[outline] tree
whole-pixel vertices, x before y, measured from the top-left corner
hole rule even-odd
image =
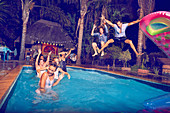
[[[7,2],[0,1],[0,24],[2,27],[5,22],[6,24],[6,20],[9,14],[10,13],[8,9],[10,7],[5,3]]]
[[[139,18],[141,19],[146,15],[150,13],[154,10],[155,4],[155,0],[138,0],[138,4],[140,8],[139,10],[140,12],[140,17]],[[142,50],[144,43],[143,41],[145,41],[144,37],[145,39],[145,36],[143,32],[142,32],[140,28],[139,27],[138,38],[138,48],[137,48],[139,53],[142,53]],[[141,63],[141,57],[140,55],[137,59],[137,65],[139,66]]]
[[[111,48],[110,46],[107,50],[108,50],[109,57],[110,55],[113,60],[113,69],[115,66],[115,60],[118,59],[122,50],[120,47],[114,45],[113,44]]]
[[[122,61],[123,61],[123,66],[126,67],[127,67],[127,61],[131,60],[131,52],[130,54],[129,50],[124,51],[120,52],[120,55],[118,59]]]
[[[25,40],[26,36],[27,26],[28,21],[30,12],[32,9],[34,5],[34,2],[31,2],[34,0],[24,0],[26,1],[21,0],[22,10],[22,15],[23,25],[22,34],[21,47],[19,60],[24,60],[25,46]]]
[[[88,0],[80,0],[81,9],[80,10],[80,17],[78,23],[79,29],[79,33],[78,44],[77,55],[78,57],[76,58],[78,58],[76,62],[76,64],[79,64],[80,66],[81,62],[81,56],[82,42],[83,36],[84,22],[84,18],[87,12],[87,4],[86,4]]]

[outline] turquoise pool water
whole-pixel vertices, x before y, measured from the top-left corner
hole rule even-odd
[[[77,68],[68,68],[68,72],[72,75],[70,80],[64,77],[62,81],[50,91],[46,94],[39,95],[35,91],[38,87],[39,78],[36,77],[36,72],[32,68],[24,67],[19,77],[10,94],[1,111],[8,113],[12,112],[19,113],[17,112],[32,113],[40,113],[71,112],[105,112],[103,113],[112,112],[121,112],[128,113],[126,112],[134,113],[142,109],[144,109],[143,104],[144,101],[150,98],[169,93],[169,91],[165,89],[164,90],[157,88],[151,86],[158,86],[150,83],[149,84],[145,84],[130,78],[123,77],[116,75],[98,71],[93,70],[89,70]]]

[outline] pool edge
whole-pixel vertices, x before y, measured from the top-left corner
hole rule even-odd
[[[10,73],[9,73],[3,77],[0,81],[1,86],[2,85],[0,89],[1,90],[0,97],[0,109],[1,109],[5,101],[9,94],[9,93],[12,89],[22,70],[22,67],[23,69],[24,65],[18,65],[17,67],[10,71]]]
[[[168,84],[164,84],[155,80],[153,80],[145,78],[141,78],[129,75],[130,74],[123,75],[123,73],[112,71],[110,71],[102,69],[95,68],[91,67],[87,67],[75,66],[68,65],[67,67],[71,67],[80,68],[94,70],[102,71],[108,73],[112,74],[116,74],[116,75],[129,78],[137,80],[141,80],[142,81],[156,84],[168,86],[169,88],[170,85]]]

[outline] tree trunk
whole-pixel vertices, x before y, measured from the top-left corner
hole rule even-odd
[[[107,10],[105,6],[103,6],[102,9],[102,14],[105,18],[106,16],[106,12]],[[104,22],[103,19],[102,21],[101,19],[101,26]]]
[[[80,21],[80,25],[79,34],[78,45],[78,49],[77,53],[78,57],[76,64],[80,65],[81,63],[81,57],[82,43],[83,34],[84,22],[84,18],[81,18]]]
[[[146,15],[150,13],[154,10],[155,4],[155,0],[138,0],[138,2],[140,9],[140,19],[141,19]],[[146,49],[145,40],[146,42],[145,37],[144,33],[141,31],[141,30],[139,27],[138,42],[138,52],[141,53],[142,53],[142,48],[144,44],[144,48]],[[137,64],[138,66],[141,65],[141,57],[140,55],[137,59]]]
[[[25,46],[25,40],[26,36],[27,24],[25,23],[23,23],[22,37],[21,43],[21,47],[19,60],[24,60]]]
[[[139,29],[138,36],[138,52],[141,53],[142,53],[142,52],[143,38],[144,34],[143,33],[141,30],[142,29]],[[138,56],[137,59],[137,64],[138,66],[141,65],[141,56]]]
[[[25,4],[23,1],[24,0],[21,0],[22,6],[22,13],[23,27],[22,33],[21,48],[20,53],[19,60],[24,60],[25,46],[25,40],[26,36],[27,26],[29,15],[30,11],[30,7],[32,4],[32,0],[28,1],[30,0],[25,0]]]
[[[113,59],[113,68],[115,68],[115,59]]]
[[[141,29],[139,27],[138,36],[138,48],[137,48],[139,53],[142,53],[143,37],[144,35]],[[141,65],[141,56],[138,56],[137,59],[137,64],[138,66]],[[144,13],[142,7],[140,10],[140,20],[144,15]]]
[[[78,26],[79,24],[79,34],[78,45],[77,54],[78,60],[77,58],[76,64],[80,65],[81,63],[81,55],[82,43],[83,35],[84,21],[84,17],[87,11],[87,4],[86,6],[87,0],[80,0],[81,10],[80,9],[80,14],[81,16],[79,20],[80,20]]]

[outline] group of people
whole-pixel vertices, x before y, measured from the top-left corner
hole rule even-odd
[[[66,66],[66,59],[70,54],[73,49],[74,51],[74,48],[72,48],[68,51],[70,52],[64,52],[64,51],[59,53],[59,57],[55,57],[50,64],[50,57],[52,52],[49,52],[47,58],[46,62],[44,58],[44,57],[41,53],[41,49],[38,50],[38,54],[35,62],[35,66],[37,73],[37,77],[41,78],[40,79],[39,84],[39,88],[35,91],[38,93],[45,93],[47,89],[51,88],[51,87],[55,86],[63,79],[64,75],[67,75],[68,77],[68,79],[70,79],[70,75],[67,71]]]
[[[40,85],[39,89],[36,90],[36,92],[46,92],[46,89],[52,87],[56,85],[63,79],[64,75],[68,75],[68,79],[70,79],[70,75],[71,74],[67,73],[66,64],[66,59],[70,54],[70,59],[72,59],[74,61],[77,59],[75,58],[73,53],[71,56],[71,51],[75,49],[70,49],[69,52],[64,52],[64,51],[59,53],[59,57],[55,57],[50,65],[50,62],[49,64],[50,58],[50,56],[52,52],[49,52],[45,63],[44,58],[42,54],[40,48],[38,51],[38,55],[36,59],[35,65],[37,73],[37,77],[39,77],[40,78],[39,87]],[[129,44],[131,48],[132,48],[136,55],[137,56],[144,54],[142,53],[138,53],[133,43],[132,44],[132,40],[126,38],[126,34],[125,32],[127,27],[129,26],[137,23],[140,22],[140,19],[137,20],[132,22],[123,24],[119,19],[116,23],[117,24],[114,24],[110,21],[108,20],[102,15],[101,19],[104,21],[103,25],[99,26],[99,32],[95,33],[94,32],[96,26],[94,23],[91,33],[92,36],[97,36],[99,39],[99,44],[101,45],[101,49],[99,49],[98,44],[95,42],[92,43],[92,46],[94,50],[94,54],[92,55],[93,57],[97,55],[101,52],[101,56],[104,56],[104,48],[106,48],[110,43],[117,42],[123,42]],[[115,35],[114,39],[109,39],[107,42],[108,29],[106,25],[106,23],[113,27],[115,31]],[[54,79],[57,79],[55,82]],[[59,72],[61,73],[59,76]]]
[[[104,18],[103,14],[101,18],[104,22],[104,28],[103,26],[103,25],[102,25],[98,27],[99,29],[99,33],[94,33],[94,31],[96,27],[95,23],[91,32],[92,37],[93,36],[97,36],[99,39],[99,45],[101,45],[101,49],[98,48],[98,44],[95,42],[92,43],[92,47],[93,47],[95,53],[91,56],[94,56],[99,55],[97,54],[101,52],[101,56],[104,56],[104,48],[106,48],[110,43],[117,42],[122,42],[130,45],[130,46],[133,50],[135,52],[136,56],[142,55],[144,53],[138,53],[132,41],[133,40],[131,40],[126,37],[126,33],[125,32],[127,27],[129,26],[137,23],[140,22],[140,19],[137,20],[132,22],[123,24],[119,19],[116,23],[117,24],[114,24],[110,21]],[[115,31],[115,35],[114,39],[109,39],[107,42],[108,27],[107,29],[106,23],[113,27]]]

